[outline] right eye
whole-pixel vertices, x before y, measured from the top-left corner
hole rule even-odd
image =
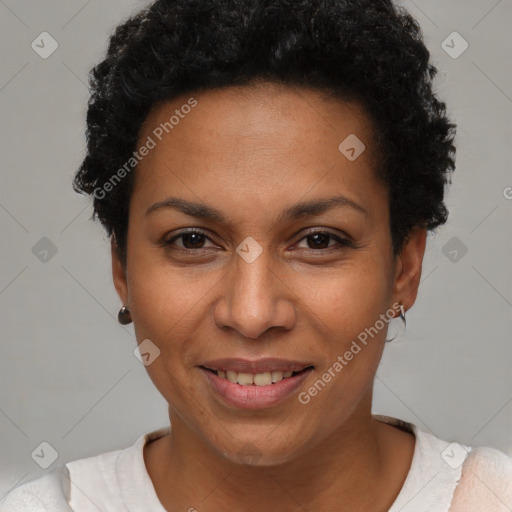
[[[182,239],[182,246],[177,246],[181,249],[193,251],[199,249],[205,248],[201,246],[205,240],[210,240],[203,232],[196,230],[188,230],[186,231],[182,231],[177,234],[165,242],[165,246],[173,248],[172,246],[176,246],[175,241],[181,239]]]

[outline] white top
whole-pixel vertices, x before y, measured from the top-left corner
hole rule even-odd
[[[409,472],[401,490],[388,512],[512,512],[512,458],[498,450],[488,447],[473,448],[455,443],[446,442],[420,429],[414,425],[389,416],[375,415],[375,418],[413,433],[416,439],[414,454]],[[169,433],[170,426],[141,435],[131,447],[74,461],[58,467],[41,478],[19,485],[0,503],[0,512],[71,512],[166,512],[159,500],[144,463],[143,448],[147,442]]]

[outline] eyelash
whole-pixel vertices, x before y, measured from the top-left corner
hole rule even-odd
[[[324,231],[316,230],[318,231],[309,232],[298,241],[301,242],[309,237],[320,234],[325,235],[339,243],[339,247],[333,250],[341,250],[347,247],[352,248],[357,248],[350,240],[343,238],[328,231]],[[164,242],[164,246],[169,248],[173,245],[175,241],[186,235],[195,234],[200,235],[211,242],[214,243],[206,234],[201,231],[194,229],[187,231],[182,231],[172,237]],[[332,252],[334,246],[322,249],[305,249],[317,253],[328,252]],[[200,248],[194,249],[180,248],[179,250],[186,252],[194,252],[210,248]]]

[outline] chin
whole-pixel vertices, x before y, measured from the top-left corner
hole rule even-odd
[[[300,451],[299,441],[295,439],[297,443],[294,447],[290,445],[290,437],[283,439],[281,443],[274,439],[273,442],[268,442],[271,437],[266,431],[260,435],[246,436],[242,439],[236,439],[231,438],[225,439],[226,443],[223,447],[219,445],[219,438],[213,449],[228,461],[232,463],[250,467],[269,467],[278,466],[288,462],[296,457]]]

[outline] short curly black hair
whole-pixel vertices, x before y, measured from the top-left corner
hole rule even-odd
[[[413,228],[419,226],[432,230],[447,221],[448,211],[443,200],[449,173],[455,169],[455,126],[447,117],[445,103],[439,100],[433,90],[433,80],[437,71],[424,44],[420,25],[404,8],[385,0],[157,0],[120,24],[111,35],[106,58],[90,71],[91,94],[87,116],[87,153],[73,181],[74,190],[94,196],[94,212],[115,242],[122,260],[126,263],[126,241],[130,197],[134,176],[131,172],[105,194],[97,193],[133,155],[142,124],[154,106],[184,95],[219,88],[249,85],[263,80],[297,88],[312,89],[341,100],[357,100],[370,116],[376,134],[379,157],[376,175],[389,189],[390,228],[394,256],[400,252]]]

